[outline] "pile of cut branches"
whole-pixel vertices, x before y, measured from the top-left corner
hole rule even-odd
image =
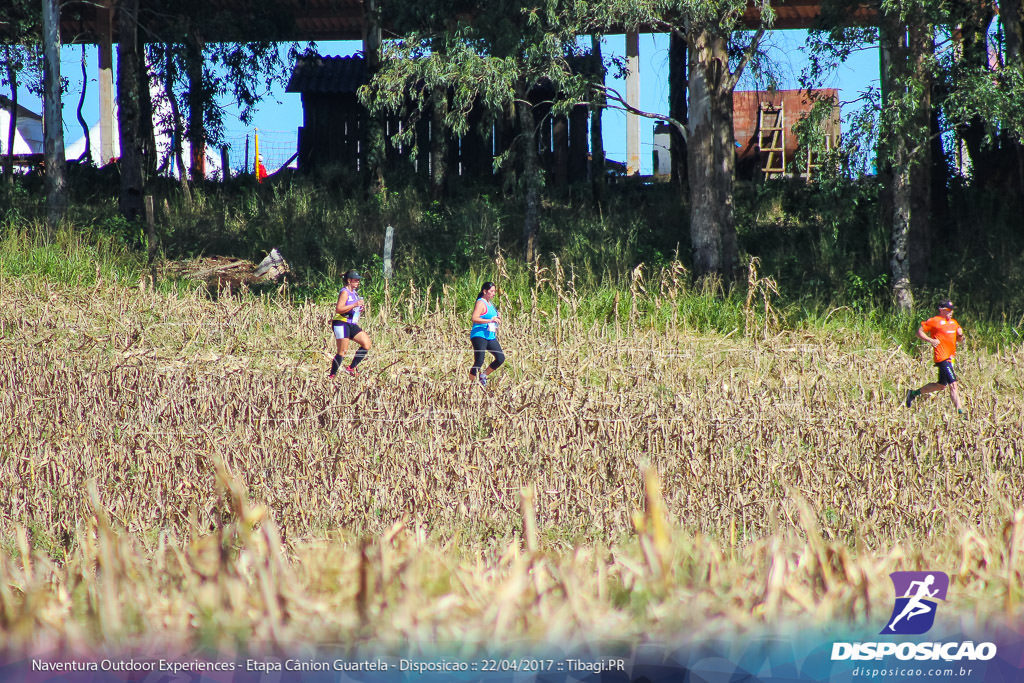
[[[213,291],[225,288],[236,289],[245,286],[280,282],[291,269],[275,247],[259,265],[247,260],[230,257],[217,256],[167,262],[162,269],[164,274],[172,278],[204,282]]]

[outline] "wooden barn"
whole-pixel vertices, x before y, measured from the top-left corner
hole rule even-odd
[[[832,110],[825,123],[825,148],[829,149],[838,143],[840,132],[840,113],[837,89],[812,90],[810,96],[803,90],[755,91],[737,91],[733,93],[734,131],[737,147],[737,176],[743,178],[772,178],[796,176],[811,180],[817,165],[817,156],[819,149],[801,149],[793,126],[809,114],[816,101],[831,102]]]
[[[298,165],[300,170],[309,170],[335,164],[357,171],[364,169],[365,136],[368,111],[358,102],[357,89],[368,81],[363,56],[306,56],[297,60],[285,91],[302,94],[303,124],[299,131]],[[589,171],[589,110],[584,104],[574,107],[570,116],[551,116],[549,103],[556,95],[550,87],[541,84],[530,93],[531,100],[538,103],[534,117],[540,122],[536,134],[540,162],[554,184],[559,185],[587,179]],[[485,126],[483,109],[474,109],[469,116],[469,132],[460,138],[447,135],[447,167],[449,175],[479,178],[494,174],[494,157],[505,151],[517,134],[514,117],[509,116]],[[413,123],[392,115],[385,118],[387,153],[391,161],[406,159],[417,174],[430,175],[430,153],[434,136],[428,112]],[[413,158],[411,145],[404,148],[393,143],[394,136],[411,124],[416,127],[415,137],[418,154]]]
[[[286,88],[286,92],[300,93],[303,111],[303,124],[298,130],[298,169],[307,171],[333,162],[356,169],[360,168],[361,154],[365,145],[363,137],[367,111],[357,101],[357,89],[367,81],[365,62],[361,57],[331,57],[310,56],[298,58]]]

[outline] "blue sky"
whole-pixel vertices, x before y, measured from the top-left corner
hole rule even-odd
[[[297,94],[286,93],[281,85],[268,94],[259,107],[251,125],[246,127],[238,118],[238,109],[225,102],[226,139],[231,146],[231,165],[236,168],[242,165],[246,137],[251,137],[254,129],[259,128],[261,151],[267,166],[273,170],[295,152],[296,130],[302,123],[301,97]],[[668,84],[668,37],[662,34],[643,34],[640,38],[640,75],[641,109],[667,114]],[[856,53],[823,86],[839,88],[844,118],[859,105],[845,103],[856,101],[859,93],[878,81],[878,56],[876,48]],[[771,57],[779,64],[780,89],[798,88],[800,71],[806,63],[802,50],[806,32],[790,30],[769,32],[765,44]],[[82,86],[80,46],[65,46],[62,55],[62,74],[70,83],[64,102],[65,144],[69,145],[83,135],[74,113]],[[626,161],[625,114],[609,110],[603,117],[606,155],[612,160]],[[86,50],[90,80],[83,114],[90,126],[98,121],[98,88],[96,80],[97,49],[90,45]],[[641,119],[641,172],[651,173],[654,121]],[[319,42],[316,49],[323,55],[348,55],[360,50],[360,42]],[[625,54],[625,36],[608,36],[603,49],[605,56]],[[23,90],[19,95],[19,103],[38,113],[42,108],[38,99]],[[738,89],[753,89],[757,85],[747,76]],[[624,84],[609,82],[614,86],[624,93]]]

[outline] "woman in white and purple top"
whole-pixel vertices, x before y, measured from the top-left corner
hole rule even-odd
[[[349,270],[343,277],[346,286],[339,291],[332,327],[337,346],[337,352],[332,361],[329,378],[333,378],[342,365],[344,356],[347,350],[349,338],[361,346],[356,352],[352,362],[349,366],[344,367],[344,371],[354,377],[358,375],[356,368],[365,357],[372,346],[370,339],[357,323],[366,308],[366,301],[356,293],[362,277],[354,270]]]

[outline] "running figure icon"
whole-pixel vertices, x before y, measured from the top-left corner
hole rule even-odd
[[[908,588],[909,599],[903,609],[895,619],[889,624],[888,629],[896,633],[896,624],[906,616],[907,621],[916,616],[931,613],[934,609],[934,605],[923,602],[925,598],[934,598],[940,589],[929,590],[936,580],[934,574],[928,574],[923,580],[910,582]]]

